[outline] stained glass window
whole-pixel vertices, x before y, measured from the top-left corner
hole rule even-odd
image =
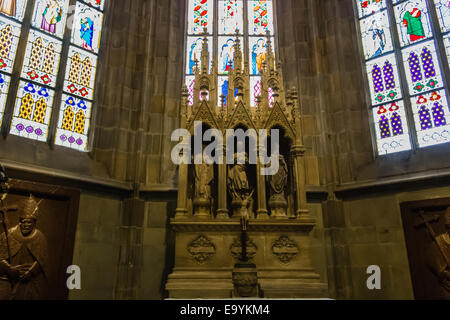
[[[95,78],[100,45],[103,16],[104,1],[97,0],[91,1],[86,0],[82,2],[77,2],[75,13],[70,46],[66,68],[64,86],[57,126],[55,140],[55,144],[81,151],[88,151],[89,133],[94,95],[95,86]]]
[[[230,97],[233,93],[229,93],[228,78],[229,71],[235,69],[234,60],[234,53],[237,36],[240,41],[240,46],[243,59],[242,63],[248,62],[250,75],[251,106],[256,106],[256,97],[262,94],[262,89],[260,72],[266,56],[267,46],[267,31],[271,35],[272,49],[276,43],[273,12],[273,1],[269,0],[189,0],[188,25],[186,39],[186,58],[185,81],[189,94],[189,103],[194,104],[194,82],[193,71],[196,65],[200,66],[200,58],[204,35],[206,30],[209,47],[211,68],[213,60],[217,71],[218,105],[222,103],[221,94],[225,97],[224,106],[237,97]]]
[[[9,126],[11,134],[30,139],[47,142],[50,136],[55,136],[55,144],[87,152],[90,125],[95,89],[95,80],[101,34],[105,0],[91,0],[73,1],[74,7],[69,7],[69,0],[38,0],[32,1],[20,0],[0,1],[0,124]],[[17,91],[9,92],[12,71],[16,68],[20,62],[19,85]],[[20,39],[24,11],[31,12],[31,20],[24,39]],[[20,43],[25,49],[23,60],[16,61],[16,52]],[[10,95],[15,95],[14,104],[11,108],[6,104]],[[50,129],[52,120],[56,123],[56,132]],[[5,120],[4,114],[8,111],[11,120]],[[62,67],[60,61],[68,61]],[[70,42],[63,40],[70,37]],[[64,58],[61,52],[66,52]],[[65,77],[60,76],[61,71]]]
[[[447,34],[450,26],[450,1],[438,0],[419,0],[367,1],[355,0],[359,19],[359,27],[371,100],[374,130],[376,136],[378,153],[381,155],[450,142],[450,111],[446,93],[448,89],[441,67],[447,68],[450,55],[450,34]],[[440,30],[443,34],[434,34],[433,30]],[[446,50],[440,51],[440,46]],[[396,27],[391,30],[391,25]],[[394,33],[399,37],[393,37]]]

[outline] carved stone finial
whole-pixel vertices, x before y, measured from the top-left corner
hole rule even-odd
[[[234,48],[234,59],[235,71],[239,71],[242,70],[242,56],[240,39],[238,30],[236,30],[236,36]]]
[[[208,44],[208,40],[206,34],[204,36],[201,54],[201,66],[202,70],[201,71],[203,74],[208,73],[209,69],[209,57]]]

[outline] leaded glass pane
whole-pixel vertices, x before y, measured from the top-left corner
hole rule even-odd
[[[444,32],[450,31],[450,1],[448,0],[434,0],[437,12],[438,18],[440,23],[441,31]]]
[[[92,106],[90,102],[83,99],[65,94],[62,95],[62,103],[60,111],[57,130],[55,144],[81,151],[87,151],[88,141],[88,135]]]
[[[249,37],[249,50],[250,72],[251,75],[259,75],[262,68],[263,62],[265,61],[267,49],[267,37]],[[271,37],[272,47],[275,39]]]
[[[230,35],[235,34],[238,29],[239,34],[243,34],[243,0],[226,0],[224,1],[219,1],[219,34]]]
[[[450,34],[447,35],[443,37],[445,38],[443,38],[446,51],[448,61],[450,64]]]
[[[45,142],[48,134],[48,126],[51,118],[52,104],[54,96],[54,91],[26,81],[21,81],[19,87],[10,133],[16,135],[26,138]]]
[[[16,55],[16,52],[20,34],[20,25],[10,20],[0,16],[0,70],[6,72],[11,73],[14,63]]]
[[[234,69],[234,49],[236,37],[218,37],[218,46],[219,50],[218,55],[218,70],[219,74],[228,74],[229,71]],[[243,37],[240,38],[241,44],[241,52],[242,50]]]
[[[82,1],[96,8],[103,11],[104,8],[105,0],[84,0]]]
[[[360,22],[361,34],[365,57],[366,60],[377,57],[385,53],[387,53],[393,50],[392,40],[389,25],[388,15],[386,10],[383,11],[361,20]]]
[[[204,38],[197,36],[189,36],[187,40],[187,45],[186,70],[186,74],[193,76],[196,63],[198,60],[198,67],[201,68],[201,53],[203,45]],[[212,60],[213,44],[212,37],[208,37],[208,41],[210,62],[210,65]]]
[[[425,0],[416,0],[414,1],[406,1],[394,6],[397,27],[401,45],[404,46],[415,43],[419,41],[433,36],[427,5]]]
[[[214,0],[189,0],[188,25],[188,34],[197,34],[195,35],[203,34],[206,27],[208,34],[213,34],[213,12]]]
[[[450,117],[447,99],[444,90],[439,90],[437,91],[433,91],[428,93],[413,97],[411,99],[418,138],[419,147],[425,147],[450,142]]]
[[[22,21],[24,16],[27,0],[2,0],[0,3],[0,13],[7,15],[20,21]]]
[[[97,58],[96,56],[78,48],[71,46],[69,52],[64,85],[64,91],[79,96],[79,97],[92,100],[93,99],[95,79],[96,72]]]
[[[379,11],[385,8],[386,8],[386,0],[356,0],[359,16],[360,18],[371,14]]]
[[[32,26],[40,30],[61,38],[63,37],[64,29],[65,31],[67,13],[68,11],[69,0],[37,0],[35,4],[33,18],[32,22]]]
[[[391,54],[386,56],[369,61],[366,65],[366,67],[371,95],[372,105],[376,105],[390,102],[402,98],[396,60],[394,54]]]
[[[399,101],[388,104],[382,105],[373,109],[373,115],[375,128],[376,132],[378,152],[380,155],[410,150],[411,146],[405,112],[403,101]]]
[[[407,80],[409,86],[409,90],[412,95],[443,87],[443,83],[439,66],[434,40],[432,40],[425,43],[416,45],[403,50],[402,51]]]
[[[1,73],[0,74],[0,125],[1,127],[3,115],[7,97],[10,81],[10,77]]]
[[[250,105],[253,107],[257,105],[257,97],[262,95],[262,81],[261,77],[257,76],[252,76],[250,79]]]
[[[29,35],[21,77],[38,83],[53,87],[56,85],[56,79],[60,60],[60,56],[62,45],[61,41],[55,39],[35,30],[31,30]]]
[[[248,11],[249,33],[251,35],[265,35],[268,30],[272,36],[274,34],[273,13],[273,4],[271,0],[248,0]]]
[[[86,50],[96,53],[98,53],[99,49],[100,42],[103,17],[102,13],[80,2],[77,2],[75,13],[74,21],[72,29],[72,35],[71,42],[76,45]]]
[[[191,107],[194,103],[194,93],[195,77],[193,76],[186,76],[185,82],[188,92],[189,96],[188,97],[188,102]]]

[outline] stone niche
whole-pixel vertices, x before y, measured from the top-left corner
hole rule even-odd
[[[309,213],[305,185],[305,154],[297,92],[294,87],[285,93],[280,65],[275,58],[269,37],[260,85],[261,94],[251,104],[248,61],[243,61],[238,36],[236,40],[234,57],[236,69],[229,72],[227,97],[216,87],[217,79],[214,65],[210,72],[207,67],[209,59],[208,44],[205,36],[201,56],[201,68],[196,67],[192,101],[186,88],[182,89],[181,127],[190,133],[192,140],[199,130],[195,124],[201,122],[200,134],[209,129],[214,129],[224,137],[228,129],[239,129],[257,132],[263,129],[271,133],[271,129],[279,129],[280,135],[278,155],[272,144],[272,135],[268,138],[270,149],[279,158],[280,168],[276,174],[270,176],[262,174],[260,170],[267,167],[258,156],[255,164],[247,159],[251,152],[262,152],[265,147],[256,142],[251,148],[251,136],[244,143],[245,154],[242,163],[227,164],[223,161],[213,165],[202,163],[189,164],[184,162],[179,165],[179,183],[176,215],[170,222],[176,236],[175,251],[175,266],[166,283],[170,298],[239,298],[246,297],[283,298],[315,298],[328,297],[327,284],[321,283],[320,276],[312,267],[310,256],[310,233],[317,223]],[[182,140],[179,144],[190,150],[189,141]],[[230,146],[224,142],[224,156],[231,150]],[[240,141],[232,140],[236,151]],[[234,153],[232,158],[237,159],[240,154]]]

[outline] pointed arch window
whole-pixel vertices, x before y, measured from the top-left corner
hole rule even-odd
[[[217,85],[220,92],[226,97],[228,93],[228,76],[229,70],[234,68],[234,62],[233,55],[236,38],[240,39],[242,54],[248,59],[250,72],[250,85],[252,106],[256,105],[256,97],[261,94],[261,80],[260,73],[266,53],[267,39],[267,31],[271,35],[271,42],[275,45],[274,0],[188,0],[187,25],[186,39],[185,78],[186,86],[190,95],[188,100],[191,106],[194,102],[194,72],[196,64],[200,67],[200,58],[204,33],[206,29],[210,55],[210,68],[214,66],[217,71]],[[219,106],[222,101],[217,101]]]
[[[94,100],[95,79],[102,29],[104,11],[106,0],[5,0],[0,7],[0,122],[3,134],[9,134],[83,151],[89,151],[90,122]]]
[[[377,143],[377,154],[382,155],[437,145],[450,142],[450,110],[447,98],[449,90],[450,71],[449,67],[450,57],[450,2],[446,0],[354,0],[357,24],[361,37],[362,56],[366,69],[373,118],[375,139]]]

